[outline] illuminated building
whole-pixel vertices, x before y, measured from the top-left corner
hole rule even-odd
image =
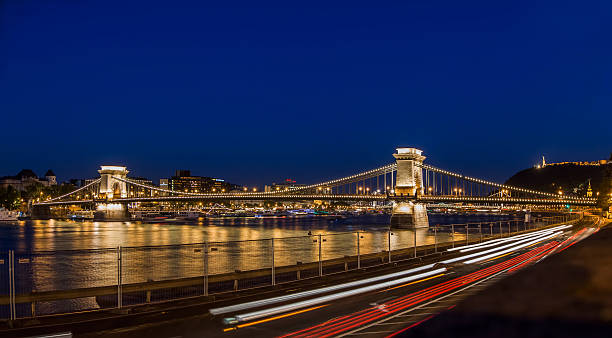
[[[0,177],[0,188],[6,188],[10,186],[17,190],[21,191],[25,191],[27,187],[33,185],[40,184],[44,186],[52,186],[57,185],[57,180],[55,175],[51,169],[47,171],[44,178],[39,178],[32,170],[28,169],[22,169],[17,175],[13,176],[8,176]]]
[[[153,196],[159,192],[149,189],[145,189],[144,187],[140,187],[135,185],[128,185],[128,197],[148,197]],[[154,186],[152,180],[140,177],[129,177],[129,180],[135,182],[148,186]]]
[[[593,192],[591,187],[591,183],[589,179],[589,181],[587,191],[587,197],[591,197],[593,196]]]
[[[193,176],[189,170],[177,170],[174,177],[173,175],[168,181],[168,186],[169,190],[193,193],[227,192],[236,188],[231,184],[222,179],[200,176]]]
[[[297,184],[295,180],[289,179],[287,179],[280,183],[273,182],[272,185],[265,185],[264,188],[264,192],[285,191],[305,186],[305,184]]]

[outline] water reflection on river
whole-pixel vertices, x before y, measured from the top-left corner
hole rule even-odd
[[[346,219],[336,220],[326,217],[282,218],[219,218],[205,219],[189,224],[148,224],[136,222],[96,222],[86,221],[82,222],[51,220],[8,222],[0,223],[0,250],[5,251],[11,249],[23,251],[70,250],[78,249],[111,248],[119,246],[147,246],[210,242],[216,242],[302,236],[313,234],[333,234],[356,231],[388,231],[389,215],[367,215]],[[479,215],[430,215],[430,224],[444,224],[506,219],[511,217],[506,215]]]

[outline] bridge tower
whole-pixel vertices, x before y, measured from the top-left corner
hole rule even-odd
[[[391,227],[402,228],[408,228],[427,227],[429,223],[425,204],[409,200],[408,197],[413,196],[416,200],[417,195],[423,193],[423,179],[422,170],[419,164],[422,164],[426,157],[422,155],[422,150],[415,148],[397,148],[397,153],[393,154],[396,160],[397,166],[397,171],[396,182],[394,190],[395,195],[399,195],[399,199],[395,200],[392,213],[391,222]]]
[[[119,179],[125,180],[129,172],[125,166],[103,166],[98,171],[101,177],[98,195],[99,198],[104,198],[109,201],[115,198],[124,198],[128,197],[127,183]],[[94,219],[99,220],[124,220],[129,218],[129,212],[126,204],[122,203],[113,203],[108,202],[104,203],[96,203],[96,211],[94,214]]]
[[[100,197],[106,197],[107,199],[120,198],[125,198],[128,194],[127,187],[125,182],[115,178],[119,178],[125,180],[127,175],[129,172],[126,167],[120,166],[103,166],[98,171],[101,177],[99,192]]]

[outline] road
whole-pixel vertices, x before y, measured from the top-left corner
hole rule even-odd
[[[124,336],[176,337],[336,337],[344,336],[361,337],[389,337],[400,334],[450,308],[466,297],[480,290],[493,282],[540,260],[551,254],[561,251],[595,232],[595,228],[575,228],[571,226],[562,226],[554,228],[456,248],[453,256],[441,256],[436,264],[413,267],[394,273],[307,291],[301,291],[277,297],[263,299],[209,310],[213,315],[207,314],[156,325],[149,325],[118,330],[112,333]]]

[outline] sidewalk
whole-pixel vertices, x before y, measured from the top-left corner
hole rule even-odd
[[[465,337],[478,338],[493,337],[497,338],[516,337],[608,337],[612,335],[612,225],[608,224],[597,233],[558,254],[551,256],[537,264],[522,270],[516,274],[503,279],[477,294],[470,296],[450,311],[444,312],[398,336],[407,337]]]

